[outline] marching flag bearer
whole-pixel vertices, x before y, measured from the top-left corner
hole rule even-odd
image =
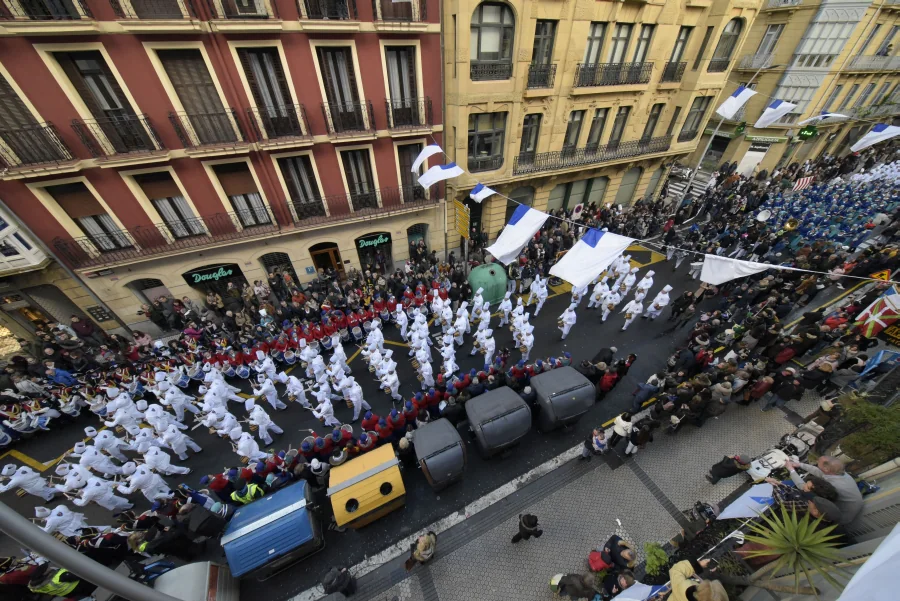
[[[656,296],[648,307],[643,316],[645,318],[649,317],[653,320],[659,317],[664,308],[669,304],[670,300],[668,292],[672,290],[672,286],[666,285]]]
[[[559,316],[560,329],[562,332],[562,340],[565,340],[572,327],[576,322],[576,315],[575,310],[578,304],[574,302]]]
[[[625,331],[628,327],[643,311],[643,306],[641,302],[637,300],[633,300],[627,303],[621,312],[625,314],[625,322],[621,331]]]

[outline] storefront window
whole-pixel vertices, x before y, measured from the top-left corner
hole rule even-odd
[[[361,266],[363,271],[376,271],[383,274],[393,270],[392,245],[391,233],[387,232],[379,232],[365,235],[355,240],[355,244],[359,257]]]

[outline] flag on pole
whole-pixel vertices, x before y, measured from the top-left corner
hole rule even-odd
[[[761,483],[753,486],[746,492],[729,505],[717,516],[716,520],[739,518],[753,518],[758,516],[775,503],[773,492],[773,485],[768,483]]]
[[[739,86],[714,112],[724,119],[732,119],[744,105],[756,92],[743,86]]]
[[[463,169],[459,167],[454,163],[450,163],[446,165],[437,165],[432,167],[417,179],[419,183],[423,188],[428,188],[432,185],[441,181],[457,177],[465,173]]]
[[[848,120],[849,116],[837,113],[832,113],[823,110],[820,115],[815,116],[799,122],[797,125],[806,125],[811,123],[820,124],[827,124],[840,122]]]
[[[757,121],[753,126],[755,128],[764,128],[774,123],[783,116],[791,112],[797,105],[787,102],[779,100],[774,100],[766,108]]]
[[[443,153],[441,147],[435,144],[432,144],[424,147],[415,160],[412,165],[411,172],[414,173],[418,173],[421,165],[430,157],[434,155]]]
[[[851,152],[858,152],[875,144],[900,135],[900,127],[883,124],[876,124],[870,131],[851,146]]]
[[[632,585],[613,598],[612,601],[644,601],[655,595],[667,585],[650,585],[635,581]]]
[[[709,284],[718,285],[737,278],[746,277],[764,271],[773,266],[766,264],[740,260],[711,254],[706,254],[704,258],[700,279],[704,282]]]
[[[814,178],[812,175],[807,177],[801,178],[797,180],[792,190],[796,192],[807,188],[811,186],[813,182]]]
[[[853,326],[860,327],[860,333],[867,338],[872,338],[878,335],[881,331],[897,322],[900,317],[900,296],[895,285],[893,286],[861,312]]]
[[[592,228],[551,268],[549,273],[572,284],[573,288],[580,288],[586,286],[598,276],[622,254],[635,239],[626,237]]]
[[[502,231],[495,243],[486,249],[496,260],[506,265],[517,259],[520,252],[549,217],[546,213],[528,207],[524,205],[519,205]]]
[[[478,183],[472,190],[469,195],[471,199],[475,200],[476,202],[481,203],[485,199],[494,194],[496,194],[496,192],[490,188],[480,183]]]

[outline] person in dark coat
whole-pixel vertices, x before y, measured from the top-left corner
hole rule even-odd
[[[608,366],[613,364],[613,360],[618,348],[614,347],[606,347],[601,349],[593,359],[591,363],[595,364],[599,363],[603,363]]]
[[[537,515],[529,514],[520,514],[519,517],[518,532],[513,536],[512,541],[513,544],[517,543],[523,540],[528,540],[532,537],[539,538],[543,534],[543,530],[539,528]]]
[[[777,381],[773,388],[763,396],[762,400],[765,401],[760,411],[765,412],[776,406],[781,407],[785,405],[788,401],[797,397],[802,391],[800,380],[792,379],[779,384]]]
[[[614,534],[608,540],[601,551],[601,556],[604,562],[609,565],[612,571],[617,571],[635,568],[637,561],[636,553],[631,543]]]
[[[749,469],[751,459],[746,455],[733,455],[724,457],[721,461],[711,467],[709,473],[705,477],[710,483],[715,485],[720,479],[732,477]]]
[[[567,574],[562,576],[558,583],[558,592],[560,596],[568,596],[573,599],[577,599],[586,598],[590,599],[595,595],[596,591],[593,585],[595,578],[593,574]]]
[[[331,567],[322,579],[321,583],[325,594],[340,593],[346,596],[353,595],[356,591],[356,580],[347,567]]]

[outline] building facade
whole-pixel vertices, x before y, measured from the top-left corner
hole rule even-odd
[[[737,161],[741,172],[752,173],[754,169],[771,171],[783,163],[816,158],[825,152],[835,155],[846,154],[852,144],[878,122],[892,123],[900,113],[900,55],[900,0],[840,0],[767,0],[752,28],[733,73],[731,85],[723,90],[719,102],[740,84],[749,86],[757,92],[734,118],[724,122],[711,144],[706,166],[710,169],[724,161]],[[757,129],[751,126],[773,98],[797,104],[795,109],[770,127]],[[817,125],[813,138],[800,140],[798,122],[819,114],[824,110],[849,116],[848,122]],[[712,117],[703,139],[708,141],[718,122],[718,117]]]
[[[138,312],[140,305],[161,295],[202,299],[208,289],[260,280],[277,268],[304,282],[321,269],[392,269],[408,257],[410,244],[422,239],[433,249],[443,252],[443,213],[438,195],[419,187],[410,166],[424,145],[442,140],[440,8],[437,0],[298,0],[3,0],[0,11],[0,200],[115,313],[131,326],[153,330]],[[83,311],[95,303],[90,297],[62,290]],[[113,320],[96,320],[107,329],[117,326]],[[50,286],[54,273],[44,270]]]
[[[758,10],[758,0],[656,0],[615,2],[539,0],[506,2],[449,0],[443,4],[444,31],[447,153],[469,173],[452,181],[446,197],[467,203],[472,223],[492,241],[517,205],[497,195],[479,205],[466,198],[477,181],[486,184],[501,194],[541,210],[572,209],[580,203],[616,203],[626,206],[638,199],[655,195],[666,176],[667,165],[694,152],[717,95],[724,88]],[[451,235],[449,247],[457,247],[460,237]]]

